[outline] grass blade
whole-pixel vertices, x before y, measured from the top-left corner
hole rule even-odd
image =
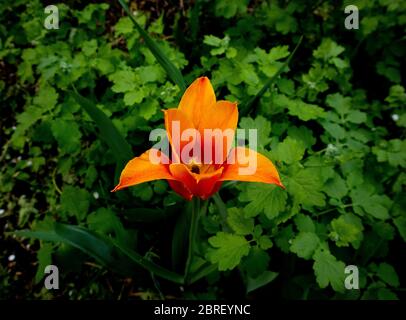
[[[106,142],[111,149],[116,159],[117,163],[123,166],[129,160],[133,157],[131,147],[117,129],[111,120],[107,117],[105,113],[98,108],[93,102],[86,98],[82,96],[75,90],[71,92],[77,103],[81,105],[92,119],[94,120],[97,125],[99,129],[101,138]]]
[[[157,60],[167,73],[174,83],[178,85],[181,91],[186,91],[186,86],[185,81],[181,73],[177,67],[173,64],[163,52],[159,46],[148,34],[137,22],[134,18],[127,5],[123,0],[119,0],[119,2],[134,24],[137,30],[143,38],[146,44],[150,50]]]

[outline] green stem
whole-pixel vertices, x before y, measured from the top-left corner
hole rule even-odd
[[[192,199],[192,209],[191,222],[189,235],[188,254],[188,255],[185,268],[185,282],[188,283],[190,282],[190,274],[191,264],[193,257],[196,238],[197,229],[199,220],[200,210],[200,198],[196,197]]]

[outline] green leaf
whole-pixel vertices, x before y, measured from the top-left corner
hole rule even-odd
[[[40,248],[37,252],[37,256],[38,264],[37,271],[35,275],[35,283],[37,284],[41,281],[45,274],[44,271],[47,266],[52,264],[52,259],[53,245],[52,245],[48,243],[43,243]]]
[[[387,263],[384,262],[379,265],[377,270],[377,274],[382,280],[388,284],[393,287],[398,287],[400,284],[398,276],[396,271],[393,266]]]
[[[247,279],[246,290],[247,294],[255,290],[268,284],[274,280],[278,275],[280,273],[270,271],[266,271],[263,273],[255,278],[248,277]]]
[[[356,124],[365,123],[367,118],[366,117],[366,113],[362,112],[358,110],[351,110],[347,115],[345,120]]]
[[[345,272],[344,274],[345,264],[342,262],[337,260],[327,249],[319,248],[315,253],[313,257],[314,261],[313,267],[316,277],[317,282],[321,288],[326,288],[330,284],[334,290],[340,292],[344,292],[344,286]]]
[[[311,218],[309,216],[302,214],[297,214],[294,219],[296,226],[300,232],[306,232],[315,233],[316,229],[315,225]]]
[[[341,199],[348,194],[348,189],[345,181],[341,176],[336,173],[335,172],[334,176],[326,181],[323,191],[328,195],[331,197],[338,199]]]
[[[262,212],[264,212],[268,219],[272,219],[278,216],[280,212],[284,210],[286,205],[287,195],[286,191],[274,185],[262,184],[256,183],[252,183],[246,186],[246,191],[241,193],[239,197],[240,201],[249,202],[249,204],[245,206],[244,211],[247,217],[254,217],[258,215]]]
[[[93,102],[87,99],[80,95],[76,92],[72,92],[73,97],[74,97],[78,104],[82,106],[89,115],[96,123],[100,131],[100,137],[108,144],[112,151],[112,153],[115,157],[118,164],[122,167],[124,167],[125,163],[133,157],[131,147],[124,138],[119,132],[111,120],[107,117],[105,113],[98,108]]]
[[[300,161],[303,157],[305,149],[302,143],[288,136],[283,142],[279,143],[272,153],[273,157],[278,160],[282,161],[288,164],[292,164],[292,163]]]
[[[46,110],[50,110],[55,107],[57,103],[58,95],[55,89],[48,85],[41,86],[41,87],[36,97],[34,97],[33,102],[34,104],[43,108]]]
[[[242,264],[242,267],[247,271],[248,275],[248,277],[250,277],[254,278],[260,275],[268,269],[268,267],[270,259],[269,255],[263,250],[257,247],[253,247],[250,251],[249,255],[245,258]]]
[[[87,215],[90,203],[90,195],[86,190],[71,186],[66,186],[63,190],[61,197],[61,211],[66,214],[70,216],[76,216],[79,221],[83,220]]]
[[[360,186],[353,190],[351,190],[350,195],[353,201],[353,203],[357,204],[369,214],[374,217],[381,220],[385,220],[389,218],[389,209],[392,203],[392,201],[385,195],[381,195],[375,194],[373,185],[365,185]],[[357,213],[358,210],[356,206],[353,210]]]
[[[159,63],[167,73],[174,83],[178,85],[182,92],[186,90],[186,85],[183,77],[181,73],[177,67],[172,63],[162,50],[141,26],[137,22],[134,18],[133,14],[130,11],[127,5],[123,0],[119,0],[119,2],[134,24],[136,29],[140,33],[144,40],[146,44],[152,53]]]
[[[337,246],[347,246],[351,243],[355,249],[359,249],[363,237],[362,232],[364,228],[363,227],[361,219],[353,214],[349,213],[346,213],[338,218],[331,221],[331,226],[332,230],[330,234],[330,238],[335,241]]]
[[[325,112],[323,109],[316,105],[303,102],[304,101],[297,99],[293,99],[295,100],[288,100],[288,103],[285,105],[288,109],[288,113],[293,116],[297,116],[300,120],[307,121],[325,117]]]
[[[56,119],[51,122],[51,127],[52,133],[54,137],[58,143],[58,145],[62,152],[62,154],[72,154],[80,151],[81,145],[81,139],[82,135],[76,122],[72,121],[68,121],[61,119]]]
[[[300,232],[292,241],[292,243],[290,249],[293,253],[295,253],[300,257],[306,259],[310,259],[317,248],[318,248],[320,241],[319,237],[314,233],[310,232]]]
[[[254,221],[253,219],[244,217],[244,213],[242,209],[233,207],[235,208],[229,208],[227,211],[227,222],[228,224],[235,233],[239,235],[247,235],[252,233],[254,228]]]
[[[406,167],[406,140],[394,139],[387,141],[383,141],[380,145],[372,147],[372,152],[377,156],[378,162],[387,162],[391,165],[396,167],[397,166]]]
[[[406,217],[401,216],[394,219],[394,223],[397,228],[399,232],[399,233],[405,242],[406,242]]]
[[[275,75],[267,80],[267,81],[258,93],[252,98],[246,102],[243,103],[240,109],[240,114],[243,115],[251,111],[251,107],[261,98],[268,89],[274,82],[285,69],[289,64],[294,55],[299,47],[303,39],[303,36],[301,36],[293,51],[283,64],[275,74]]]
[[[133,251],[125,247],[117,241],[113,239],[102,238],[94,233],[90,231],[80,227],[62,224],[56,224],[55,230],[58,235],[63,238],[65,242],[79,249],[85,253],[91,256],[104,265],[114,270],[120,267],[120,262],[124,265],[128,265],[128,261],[124,263],[117,258],[115,251],[116,250],[121,253],[134,263],[144,268],[158,276],[176,283],[183,284],[183,277],[167,270],[159,266]]]
[[[340,93],[335,93],[333,94],[329,94],[326,99],[326,101],[327,105],[328,105],[336,110],[338,114],[343,115],[343,114],[347,114],[351,107],[351,98],[342,96]]]
[[[329,122],[322,122],[322,125],[327,132],[334,138],[340,140],[340,139],[344,139],[346,135],[346,133],[345,129],[341,126],[335,123]]]
[[[254,120],[250,117],[242,117],[239,123],[239,127],[246,130],[245,134],[248,136],[248,130],[251,129],[256,129],[257,133],[258,145],[263,148],[264,147],[269,144],[271,140],[270,136],[271,130],[271,124],[267,119],[262,116],[257,116]]]
[[[207,254],[207,258],[213,263],[218,263],[218,269],[221,271],[230,270],[236,267],[244,256],[247,256],[250,250],[250,245],[248,241],[242,236],[223,232],[219,232],[216,236],[209,238],[209,243],[214,248],[209,248]]]
[[[286,187],[288,191],[294,198],[295,203],[304,205],[313,206],[325,206],[325,196],[321,192],[323,185],[320,180],[320,178],[314,170],[310,169],[304,169],[296,172],[287,178],[287,182]]]
[[[309,148],[313,146],[316,142],[316,138],[313,136],[313,132],[309,128],[302,126],[298,127],[294,126],[290,126],[288,129],[288,136],[297,141],[299,141],[303,144],[304,148]]]
[[[377,293],[378,299],[381,300],[391,300],[391,301],[395,300],[399,300],[398,296],[392,291],[390,289],[386,288],[380,288]]]

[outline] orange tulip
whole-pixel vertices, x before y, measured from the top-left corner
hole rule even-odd
[[[208,78],[202,77],[195,80],[189,87],[184,94],[177,109],[169,109],[164,111],[165,127],[172,149],[172,161],[161,152],[154,149],[148,150],[139,157],[130,160],[121,173],[120,181],[113,191],[118,190],[145,182],[161,179],[166,179],[173,190],[189,201],[195,196],[206,199],[219,190],[223,181],[234,180],[274,184],[283,187],[276,169],[272,162],[264,156],[252,150],[242,147],[232,148],[230,144],[223,143],[219,152],[214,150],[218,143],[213,146],[213,142],[218,141],[213,138],[207,139],[203,133],[204,129],[216,129],[225,130],[230,129],[235,132],[238,120],[238,111],[236,103],[225,101],[216,101],[215,93]],[[181,156],[190,141],[177,141],[173,135],[175,122],[179,124],[180,134],[191,128],[205,137],[198,143],[201,150],[201,155],[185,162]],[[241,171],[247,168],[252,161],[256,164],[253,174],[241,174]],[[248,161],[242,162],[238,155],[246,156],[248,152]],[[219,163],[215,157],[220,152],[220,159],[226,159]],[[156,161],[158,157],[167,161]],[[209,160],[205,155],[209,155]]]

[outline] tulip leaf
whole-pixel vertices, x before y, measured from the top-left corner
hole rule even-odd
[[[111,149],[113,154],[116,158],[117,163],[123,166],[126,162],[132,158],[132,154],[131,147],[117,129],[113,123],[102,110],[101,110],[90,100],[82,96],[75,91],[71,92],[77,103],[83,107],[90,117],[94,120],[98,127],[100,131],[100,135],[103,140],[108,144]]]
[[[127,258],[135,264],[144,268],[158,276],[171,281],[182,284],[183,282],[183,277],[165,269],[159,266],[132,250],[126,247],[118,241],[111,238],[103,238],[86,229],[75,226],[60,224],[56,224],[55,229],[57,234],[61,236],[66,242],[88,254],[104,264],[112,264],[117,267],[119,264],[115,257],[115,253],[122,253]]]
[[[152,53],[174,83],[178,85],[181,91],[186,91],[186,86],[185,81],[180,71],[169,59],[163,52],[159,46],[148,34],[137,22],[134,18],[127,5],[123,0],[119,0],[119,2],[134,24],[137,30],[143,38],[146,44]]]
[[[148,270],[152,273],[163,278],[174,282],[180,284],[184,284],[184,279],[182,275],[177,274],[157,265],[134,251],[122,245],[115,240],[112,240],[115,246],[124,254],[134,262],[139,265]]]

